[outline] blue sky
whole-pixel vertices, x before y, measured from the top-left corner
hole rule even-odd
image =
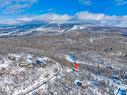
[[[30,21],[34,21],[38,20],[46,22],[62,22],[71,21],[78,20],[76,21],[89,20],[99,20],[103,21],[108,20],[117,20],[126,21],[127,19],[127,0],[0,0],[0,19],[3,24],[3,22],[10,23],[18,23]]]

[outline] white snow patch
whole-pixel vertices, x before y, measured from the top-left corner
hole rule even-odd
[[[66,67],[67,72],[71,72],[72,70],[73,69],[67,68]]]
[[[2,68],[5,67],[3,68],[10,66],[7,64],[0,64],[0,68]]]

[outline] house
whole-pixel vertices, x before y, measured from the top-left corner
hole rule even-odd
[[[66,60],[72,63],[75,63],[77,59],[77,58],[74,54],[70,54],[66,56]]]
[[[75,84],[78,86],[82,86],[82,85],[81,81],[77,80],[75,80]]]
[[[117,95],[126,95],[126,89],[122,88],[119,88],[118,91]]]
[[[46,63],[43,58],[39,58],[39,56],[35,61],[34,66],[35,64],[43,67],[45,64],[46,66]]]

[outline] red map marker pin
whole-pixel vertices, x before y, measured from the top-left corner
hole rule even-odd
[[[75,63],[74,65],[74,69],[77,71],[78,71],[79,65],[80,64]]]

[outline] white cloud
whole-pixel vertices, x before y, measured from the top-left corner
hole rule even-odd
[[[123,27],[127,27],[127,15],[123,16],[118,16],[114,15],[110,16],[109,15],[101,14],[91,13],[87,11],[83,12],[78,12],[75,16],[76,19],[80,22],[82,22],[89,21],[89,20],[94,22],[98,21],[99,22],[96,24],[101,25],[103,26],[104,25],[116,26]]]
[[[118,6],[122,6],[126,4],[127,4],[127,0],[107,0],[107,2],[111,1],[112,2],[116,5]],[[92,2],[92,0],[78,0],[79,2],[87,6],[91,6],[93,3],[97,3],[96,2]]]
[[[75,15],[78,20],[127,20],[127,16],[118,16],[114,15],[110,16],[109,15],[101,14],[91,13],[87,11],[83,12],[79,12]]]
[[[121,6],[127,4],[127,0],[115,0],[115,3],[119,6]]]
[[[15,21],[20,22],[32,22],[36,21],[50,23],[65,23],[69,21],[69,19],[70,21],[72,17],[68,15],[64,14],[65,15],[56,14],[46,13],[48,14],[37,15],[39,16],[27,17],[23,17],[15,20]]]
[[[1,9],[2,13],[6,14],[15,13],[17,13],[25,10],[22,9],[26,9],[33,5],[33,4],[37,2],[37,0],[1,0],[0,3],[0,11]]]
[[[77,19],[82,20],[101,20],[105,18],[108,18],[103,14],[98,14],[90,13],[87,11],[83,12],[80,12],[75,15]]]
[[[15,20],[2,20],[1,19],[0,24],[8,24],[9,25],[20,24],[22,22]]]
[[[72,17],[68,15],[64,14],[65,15],[53,14],[43,14],[43,15],[36,17],[43,21],[53,23],[63,23],[69,21]]]
[[[15,20],[11,20],[3,21],[0,22],[2,25],[2,23],[11,24],[17,24],[31,22],[35,22],[40,21],[38,22],[54,23],[64,23],[75,22],[79,22],[84,23],[82,22],[90,21],[94,23],[94,24],[96,23],[98,25],[103,25],[101,26],[105,25],[116,26],[123,27],[121,26],[126,27],[127,27],[127,15],[123,16],[119,16],[113,15],[111,16],[103,14],[92,13],[87,11],[83,12],[79,12],[72,16],[65,14],[62,15],[58,14],[53,14],[49,13],[36,16],[28,17],[22,17]]]
[[[91,0],[77,0],[80,2],[85,5],[89,6],[93,5],[92,4]]]

